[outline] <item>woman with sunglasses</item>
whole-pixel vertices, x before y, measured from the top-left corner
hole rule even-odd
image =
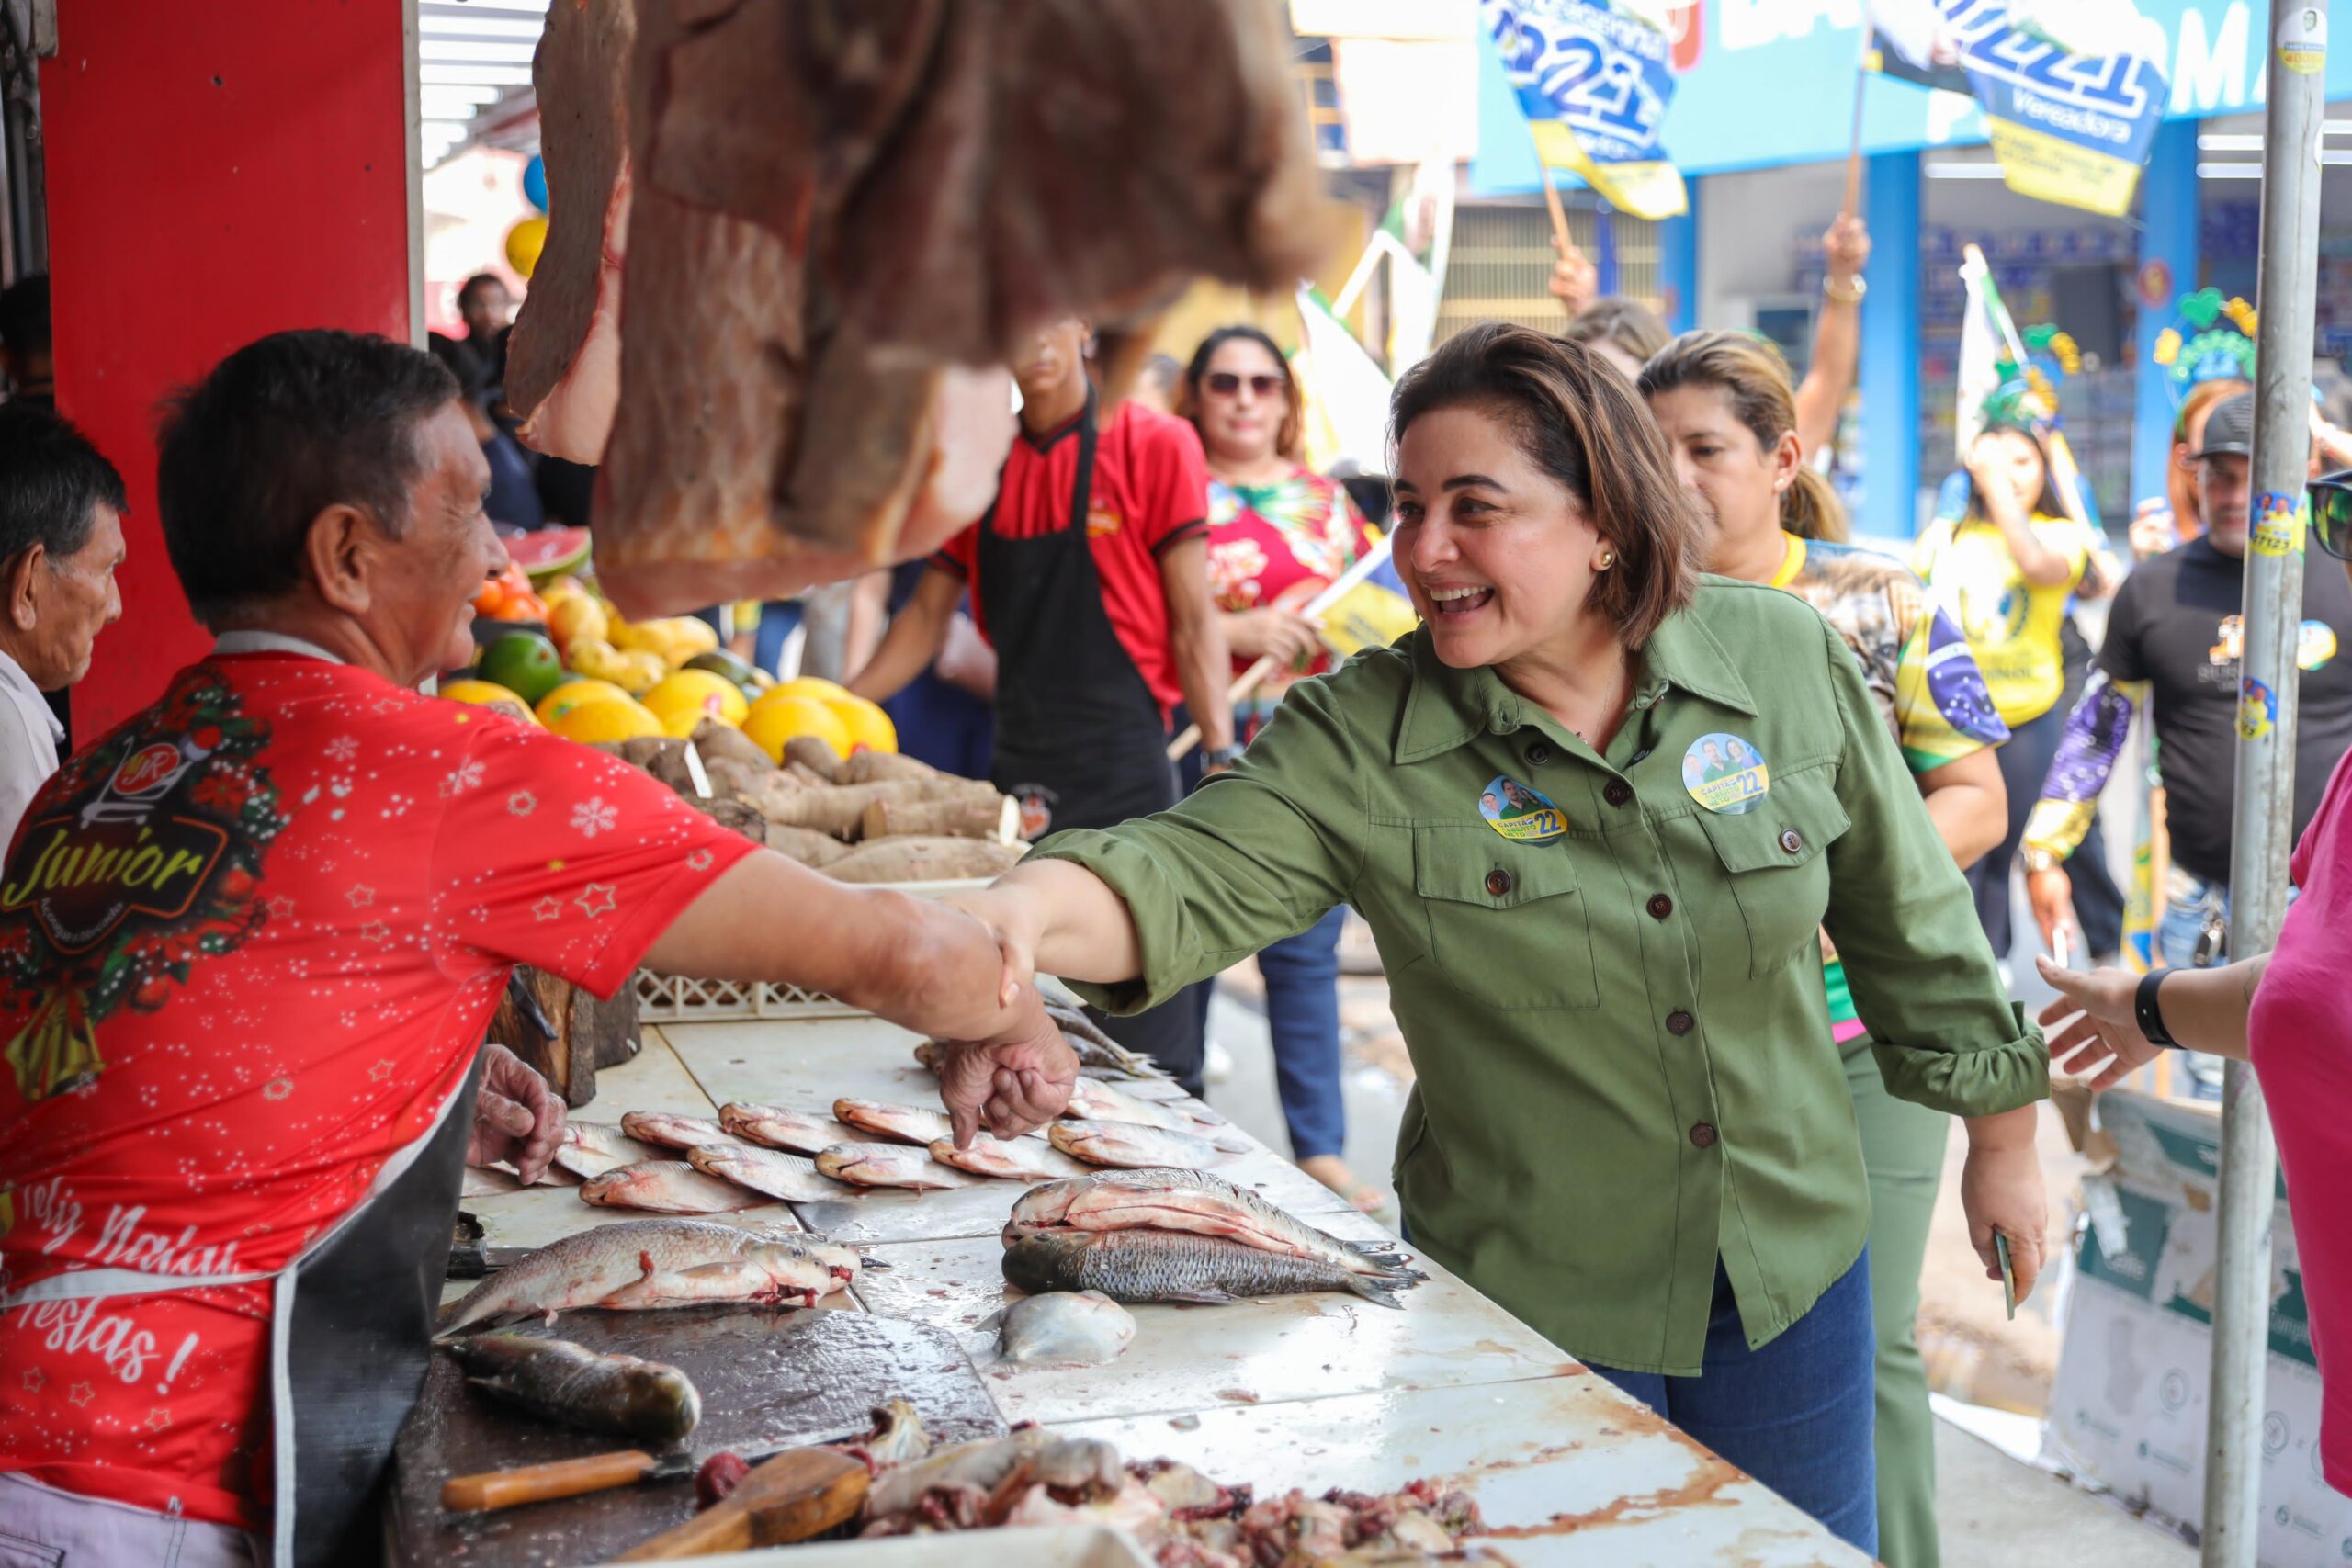
[[[2217,968],[2162,968],[2142,977],[2117,967],[2073,974],[2042,960],[2041,976],[2061,996],[2041,1014],[2051,1036],[2052,1065],[2079,1075],[2099,1068],[2091,1087],[2108,1089],[2170,1046],[2249,1061],[2262,1087],[2277,1145],[2296,1237],[2310,1324],[2324,1382],[2319,1456],[2324,1481],[2340,1492],[2352,1492],[2352,1062],[2344,1046],[2352,1036],[2352,989],[2344,979],[2343,933],[2352,930],[2352,750],[2339,761],[2290,862],[2290,878],[2301,895],[2290,907],[2272,952]],[[2352,577],[2352,469],[2312,481],[2311,537]],[[2313,558],[2309,571],[2326,571],[2327,562]]]
[[[1314,624],[1298,612],[1371,547],[1372,535],[1342,486],[1310,470],[1300,461],[1302,412],[1299,387],[1272,339],[1255,327],[1233,324],[1208,334],[1193,355],[1179,386],[1177,410],[1200,434],[1210,475],[1208,558],[1210,579],[1238,675],[1265,657],[1276,661],[1276,673],[1235,705],[1234,735],[1245,744],[1264,724],[1295,680],[1327,671],[1331,661]],[[1380,1190],[1357,1179],[1345,1163],[1338,949],[1345,911],[1336,907],[1301,934],[1274,943],[1259,953],[1280,1098],[1294,1157],[1303,1169],[1360,1208],[1377,1209]]]

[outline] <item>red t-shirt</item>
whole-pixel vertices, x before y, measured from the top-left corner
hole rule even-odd
[[[1089,500],[1088,541],[1110,625],[1167,716],[1183,699],[1171,647],[1167,603],[1158,561],[1169,549],[1205,530],[1208,477],[1199,439],[1189,423],[1123,401],[1100,425]],[[993,642],[977,569],[979,529],[988,525],[1002,538],[1034,538],[1069,528],[1078,458],[1077,420],[1039,439],[1023,430],[1007,458],[993,514],[950,540],[933,559],[971,585],[975,626]]]
[[[482,708],[425,697],[362,670],[298,654],[217,655],[175,675],[161,701],[64,765],[27,812],[0,889],[0,1281],[12,1290],[66,1270],[100,1266],[190,1277],[279,1269],[366,1195],[387,1159],[422,1135],[467,1074],[514,963],[525,961],[609,996],[682,908],[753,847],[620,761]],[[0,1316],[0,1468],[76,1492],[250,1528],[267,1522],[269,1284],[265,1281],[192,1292],[22,1305]]]
[[[2340,935],[2352,929],[2352,753],[2339,762],[2290,863],[2290,874],[2301,896],[2290,907],[2248,1016],[2250,1052],[2275,1133],[2288,1195],[2308,1315],[2323,1382],[2321,1457],[2325,1481],[2337,1491],[2352,1495],[2352,990],[2346,987]]]

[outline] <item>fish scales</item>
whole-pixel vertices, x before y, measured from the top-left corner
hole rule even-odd
[[[1124,1230],[1102,1232],[1053,1232],[1025,1236],[1006,1247],[1001,1267],[1007,1281],[1032,1295],[1055,1291],[1094,1291],[1121,1303],[1223,1303],[1249,1297],[1343,1291],[1385,1307],[1401,1308],[1387,1285],[1324,1260],[1272,1253],[1220,1237],[1159,1230]]]
[[[1208,1173],[1187,1168],[1148,1168],[1099,1171],[1035,1188],[1016,1202],[1003,1232],[1008,1245],[1020,1235],[1062,1229],[1097,1231],[1146,1228],[1187,1232],[1231,1239],[1268,1251],[1314,1258],[1377,1279],[1410,1280],[1420,1279],[1391,1247],[1357,1244],[1338,1238],[1295,1217],[1254,1191]]]
[[[600,1354],[566,1340],[514,1333],[487,1333],[453,1340],[447,1348],[476,1385],[538,1417],[584,1429],[642,1441],[662,1450],[679,1444],[699,1422],[700,1393],[683,1370],[624,1354]]]
[[[581,1232],[537,1249],[488,1279],[450,1309],[441,1332],[450,1333],[499,1317],[541,1315],[600,1304],[651,1274],[666,1274],[740,1259],[755,1248],[773,1277],[821,1294],[845,1286],[855,1280],[865,1260],[851,1247],[803,1235],[674,1217],[622,1222]]]

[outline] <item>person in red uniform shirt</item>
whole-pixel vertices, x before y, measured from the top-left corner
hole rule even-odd
[[[850,690],[875,702],[888,699],[939,657],[958,602],[969,587],[977,626],[999,652],[995,784],[1021,800],[1025,837],[1073,828],[1102,828],[1172,807],[1180,791],[1166,749],[1171,714],[1182,702],[1201,724],[1206,762],[1217,769],[1234,761],[1228,653],[1210,590],[1205,551],[1208,479],[1200,441],[1189,423],[1127,400],[1105,413],[1085,369],[1089,328],[1073,318],[1043,330],[1014,375],[1022,394],[1021,425],[990,512],[941,551]],[[1202,1030],[1198,1010],[1182,998],[1133,1018],[1105,1020],[1109,1033],[1161,1063],[1194,1094],[1201,1089]]]
[[[448,373],[425,354],[372,336],[307,331],[267,337],[231,355],[173,410],[162,442],[158,508],[173,568],[215,649],[166,681],[161,699],[79,753],[33,798],[0,877],[0,1507],[9,1534],[76,1562],[245,1563],[256,1531],[280,1563],[372,1562],[370,1496],[423,1379],[467,1147],[537,1177],[560,1136],[562,1110],[536,1074],[482,1036],[515,963],[528,963],[609,997],[641,962],[677,975],[787,980],[831,992],[912,1028],[962,1041],[942,1091],[959,1125],[1030,1126],[1065,1104],[1077,1066],[1026,988],[1012,994],[989,930],[945,907],[835,885],[721,828],[636,768],[493,711],[419,694],[417,682],[470,652],[469,601],[505,558],[482,508],[490,476]]]

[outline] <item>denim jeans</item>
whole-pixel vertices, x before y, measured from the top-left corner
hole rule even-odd
[[[1749,1350],[1731,1288],[1719,1262],[1701,1377],[1670,1377],[1592,1366],[1598,1373],[1793,1504],[1842,1540],[1873,1557],[1877,1551],[1872,1310],[1867,1253],[1796,1322],[1760,1349]]]
[[[2205,881],[2176,866],[2170,874],[2165,889],[2165,903],[2156,929],[2155,946],[2163,964],[2170,967],[2217,966],[2228,963],[2227,924],[2231,908],[2227,887]],[[2222,1098],[2222,1059],[2201,1053],[2183,1051],[2179,1055],[2188,1077],[2189,1098],[2218,1101]],[[2207,926],[2219,919],[2218,942],[2206,941]]]
[[[1273,943],[1259,953],[1280,1101],[1295,1161],[1342,1153],[1347,1127],[1342,1093],[1340,1021],[1338,999],[1338,946],[1347,910],[1341,906],[1299,934]]]

